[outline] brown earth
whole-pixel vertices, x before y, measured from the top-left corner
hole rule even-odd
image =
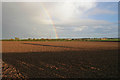
[[[19,74],[20,72],[21,78],[65,78],[117,78],[118,76],[118,42],[90,42],[70,41],[58,41],[50,42],[34,41],[3,41],[2,44],[2,50],[3,54],[2,55],[2,59],[8,66],[12,66]],[[10,77],[7,75],[13,75],[16,73],[7,73],[3,75],[3,77],[5,76]],[[3,70],[3,74],[5,71],[6,70]],[[11,76],[11,78],[15,78],[13,77]],[[19,77],[16,76],[18,79],[20,76]]]
[[[33,41],[35,42],[31,41],[3,41],[2,44],[2,49],[3,53],[17,52],[21,52],[19,53],[24,52],[53,52],[68,51],[79,51],[83,50],[81,51],[86,50],[84,51],[89,50],[89,51],[93,50],[91,51],[96,50],[113,50],[118,48],[118,43],[116,42],[84,42],[76,41],[72,42],[74,41],[70,42],[66,41],[67,42],[63,41],[65,42],[57,42],[59,41],[55,42],[46,42],[48,41],[44,42],[36,41],[37,42]]]

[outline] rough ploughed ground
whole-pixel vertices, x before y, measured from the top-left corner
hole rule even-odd
[[[116,78],[118,75],[118,43],[116,42],[82,42],[78,41],[64,42],[43,42],[35,41],[37,42],[27,41],[3,41],[2,44],[2,51],[3,49],[2,60],[4,61],[3,66],[3,77],[20,78]]]

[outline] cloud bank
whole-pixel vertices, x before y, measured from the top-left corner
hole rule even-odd
[[[91,2],[77,2],[74,1],[70,2],[48,2],[44,3],[38,2],[39,3],[34,2],[28,3],[30,2],[17,3],[13,2],[9,3],[3,3],[3,37],[5,38],[9,38],[17,36],[22,38],[26,38],[30,37],[39,38],[43,37],[50,38],[55,38],[55,30],[53,26],[53,25],[56,27],[57,33],[61,38],[64,37],[116,37],[117,35],[117,23],[113,22],[108,21],[110,20],[101,19],[103,20],[99,19],[92,18],[92,16],[103,15],[117,15],[117,12],[112,10],[98,8],[97,5],[101,3]]]

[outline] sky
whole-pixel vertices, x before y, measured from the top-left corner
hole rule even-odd
[[[23,38],[68,38],[104,38],[102,37],[114,38],[118,37],[118,3],[116,2],[76,2],[72,1],[74,2],[3,2],[2,5],[2,38],[4,39],[8,39],[16,37]]]

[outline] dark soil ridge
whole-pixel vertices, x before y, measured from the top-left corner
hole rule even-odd
[[[2,61],[0,61],[2,64],[2,78],[18,78],[22,79],[26,78],[24,75],[19,72],[19,70],[18,70],[14,67],[13,66]]]

